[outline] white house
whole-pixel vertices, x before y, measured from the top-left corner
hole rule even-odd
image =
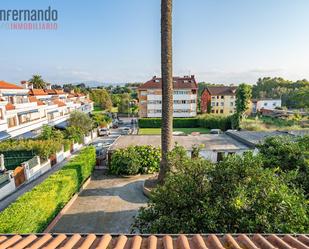
[[[260,99],[256,100],[252,100],[252,112],[255,113],[261,110],[262,109],[273,110],[277,107],[281,107],[281,99]]]

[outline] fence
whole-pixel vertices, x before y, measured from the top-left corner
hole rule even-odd
[[[3,154],[4,156],[4,164],[6,169],[9,170],[14,170],[24,162],[27,161],[35,156],[35,153],[32,151],[20,150],[16,150],[18,151],[0,151],[0,154]]]

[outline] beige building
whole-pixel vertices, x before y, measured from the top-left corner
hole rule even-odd
[[[173,116],[176,117],[193,117],[197,115],[197,93],[198,87],[194,76],[174,77],[173,80],[173,85],[174,89],[173,98],[173,107],[174,111]],[[162,117],[162,79],[155,76],[150,80],[145,83],[138,88],[139,108],[139,117]]]

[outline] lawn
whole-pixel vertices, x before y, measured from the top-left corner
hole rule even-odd
[[[201,134],[205,134],[209,133],[209,129],[203,128],[174,128],[174,131],[180,131],[185,133],[186,134],[191,134],[193,132],[200,132]],[[161,134],[161,128],[140,128],[139,131],[139,135],[157,135]]]

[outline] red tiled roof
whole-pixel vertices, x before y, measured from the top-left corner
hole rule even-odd
[[[45,91],[44,89],[31,89],[29,92],[30,95],[38,96],[41,95],[48,95]]]
[[[43,103],[40,99],[39,101],[35,96],[29,96],[29,101],[32,102],[37,102],[37,105],[45,105],[44,102]]]
[[[197,89],[198,87],[194,76],[188,77],[190,76],[185,76],[183,77],[173,77],[173,85],[174,89]],[[162,80],[161,78],[153,77],[153,78],[142,85],[138,88],[139,90],[146,89],[161,89],[162,87]]]
[[[0,81],[0,89],[25,89],[21,87],[13,84],[11,83],[6,82],[4,81]]]
[[[57,105],[58,105],[58,107],[66,106],[67,105],[63,102],[59,100],[54,100],[53,103]]]
[[[309,249],[309,235],[277,235],[273,234],[269,235],[252,234],[248,235],[243,234],[235,235],[225,234],[227,235],[214,235],[216,234],[203,235],[129,235],[87,234],[39,234],[37,235],[32,234],[28,235],[0,235],[0,249],[10,248],[21,249],[26,248],[37,249],[42,248],[51,249],[62,248],[69,249],[73,248],[86,249],[90,248],[97,249],[185,249],[260,249]]]
[[[205,90],[209,90],[207,91],[211,94],[209,95],[236,95],[236,93],[237,87],[223,86],[209,86],[208,88],[207,86]]]
[[[7,103],[5,107],[6,109],[7,110],[14,110],[15,108],[15,106],[13,104],[9,103],[8,104]]]

